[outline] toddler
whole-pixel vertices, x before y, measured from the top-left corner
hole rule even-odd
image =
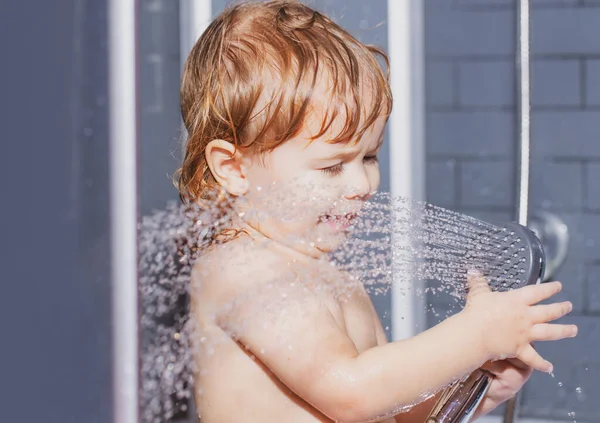
[[[365,287],[327,261],[327,256],[347,240],[348,231],[379,184],[378,156],[392,104],[385,53],[361,43],[327,17],[297,1],[243,2],[227,9],[213,21],[192,50],[185,66],[181,91],[182,114],[188,134],[185,156],[177,183],[183,200],[222,211],[221,222],[213,244],[201,253],[192,270],[191,315],[195,332],[195,398],[203,423],[243,422],[247,423],[370,422],[424,422],[441,388],[482,366],[495,376],[476,416],[484,415],[515,394],[535,369],[549,373],[553,367],[536,352],[530,343],[576,336],[576,326],[549,324],[572,310],[569,302],[538,305],[561,290],[560,282],[531,286],[507,292],[492,292],[481,274],[468,274],[467,304],[461,312],[411,339],[389,343]]]

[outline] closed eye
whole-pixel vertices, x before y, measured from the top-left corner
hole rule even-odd
[[[335,165],[320,170],[330,176],[337,176],[343,173],[345,169],[344,164],[345,163],[339,163]],[[375,154],[374,156],[365,156],[362,161],[369,164],[373,164],[378,163],[378,158]]]
[[[340,163],[326,168],[321,169],[323,172],[330,176],[337,176],[344,172],[344,164]]]

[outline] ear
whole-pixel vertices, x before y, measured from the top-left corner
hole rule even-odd
[[[241,196],[247,192],[249,185],[244,170],[244,158],[242,152],[231,143],[223,140],[218,139],[210,142],[205,149],[205,153],[207,164],[215,180],[230,194],[236,196]]]

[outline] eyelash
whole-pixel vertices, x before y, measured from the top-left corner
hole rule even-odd
[[[330,176],[337,176],[343,173],[343,172],[345,168],[343,163],[340,163],[333,166],[326,168],[322,169],[323,172]],[[363,159],[363,160],[368,163],[378,163],[378,157],[376,156],[368,156]]]

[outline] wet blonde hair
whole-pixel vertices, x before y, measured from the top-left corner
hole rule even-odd
[[[330,130],[335,119],[340,115],[344,117],[344,124],[329,142],[355,142],[381,115],[388,117],[392,106],[392,99],[387,68],[389,64],[386,54],[377,47],[364,45],[324,15],[297,1],[287,0],[277,0],[262,2],[245,2],[229,7],[212,22],[193,48],[185,64],[181,88],[181,112],[188,135],[183,163],[175,178],[182,200],[188,203],[207,197],[217,186],[206,162],[205,149],[210,141],[217,139],[228,141],[238,148],[252,148],[259,153],[265,153],[297,135],[303,128],[306,120],[314,106],[313,95],[319,78],[327,74],[329,102],[317,106],[323,108],[321,129],[312,139],[322,136]],[[371,91],[372,98],[367,105],[363,104],[365,87]],[[378,60],[382,59],[385,66],[385,72]]]

